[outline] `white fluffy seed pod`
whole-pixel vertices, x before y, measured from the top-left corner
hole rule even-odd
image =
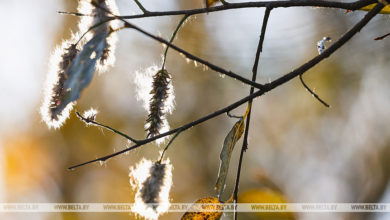
[[[78,53],[79,51],[72,42],[74,42],[78,36],[73,36],[71,41],[64,41],[60,46],[56,48],[50,58],[49,65],[49,69],[46,80],[46,85],[44,91],[44,96],[43,103],[40,109],[40,111],[43,121],[47,124],[49,128],[59,128],[69,116],[69,112],[73,109],[74,102],[70,103],[65,106],[60,106],[61,102],[65,93],[64,88],[64,84],[67,77],[66,75],[66,71]]]
[[[143,101],[143,105],[148,113],[148,117],[146,121],[145,128],[147,132],[147,137],[152,137],[170,130],[169,129],[169,125],[166,117],[169,114],[171,114],[174,108],[174,99],[175,99],[171,76],[166,70],[159,70],[158,66],[153,65],[144,71],[137,71],[135,75],[135,81],[137,92],[137,99]],[[156,140],[157,144],[161,144],[165,141],[167,137]]]
[[[88,29],[97,24],[107,19],[107,17],[115,15],[119,15],[119,11],[115,2],[115,0],[79,0],[78,12],[90,16],[82,16],[78,25],[80,33],[84,33],[88,31]],[[116,49],[116,45],[118,38],[116,32],[110,32],[119,28],[120,24],[118,20],[112,20],[108,22],[95,28],[89,33],[85,36],[85,40],[82,42],[90,40],[93,34],[97,32],[105,32],[110,33],[105,41],[106,46],[101,57],[97,63],[96,69],[101,73],[105,72],[109,67],[113,66],[115,62],[115,58],[114,54]],[[100,8],[94,6],[93,4],[99,5]]]
[[[133,188],[137,190],[135,199],[135,203],[132,209],[135,213],[148,219],[157,219],[159,215],[167,211],[169,207],[169,193],[172,183],[172,166],[168,160],[161,163],[154,163],[150,160],[142,159],[140,163],[137,164],[135,168],[130,168],[130,182]]]

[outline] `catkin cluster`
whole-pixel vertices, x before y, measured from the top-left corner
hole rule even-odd
[[[115,43],[117,38],[114,31],[118,25],[117,21],[112,20],[108,20],[110,15],[117,14],[118,10],[114,0],[79,0],[78,12],[85,15],[81,17],[78,25],[79,31],[75,34],[69,40],[65,40],[52,54],[46,84],[44,99],[41,108],[41,114],[43,119],[49,127],[59,128],[69,116],[69,113],[80,96],[81,91],[89,84],[95,71],[103,72],[107,70],[108,66],[112,66],[114,62],[114,57]]]

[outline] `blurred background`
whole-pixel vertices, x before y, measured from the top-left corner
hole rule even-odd
[[[307,84],[330,104],[332,108],[326,108],[313,98],[296,79],[268,93],[254,102],[248,150],[244,157],[240,189],[242,202],[390,202],[389,172],[390,146],[390,52],[390,38],[378,42],[373,39],[389,32],[389,15],[378,15],[363,30],[332,56],[313,68],[304,75]],[[87,127],[72,114],[61,129],[50,131],[41,120],[39,113],[49,58],[56,45],[77,31],[78,17],[60,15],[56,11],[76,11],[77,0],[51,0],[20,1],[2,0],[0,4],[0,16],[2,51],[0,55],[0,98],[2,102],[0,109],[0,202],[101,202],[126,203],[133,202],[134,194],[129,184],[128,169],[143,158],[157,160],[159,149],[157,145],[149,144],[128,154],[116,157],[103,164],[95,163],[69,172],[67,167],[126,148],[129,144],[121,137],[95,127]],[[153,65],[161,65],[162,45],[132,30],[119,31],[119,41],[116,53],[116,66],[104,74],[95,76],[88,88],[84,91],[75,108],[81,112],[93,107],[99,110],[97,121],[107,124],[138,139],[145,138],[144,123],[147,115],[142,102],[136,99],[135,75]],[[316,43],[325,36],[337,39],[367,13],[333,9],[305,8],[281,8],[272,11],[261,57],[258,82],[265,83],[275,79],[304,63],[317,54]],[[190,52],[215,64],[250,78],[264,11],[263,9],[240,9],[193,16],[180,31],[174,43]],[[236,121],[223,115],[184,132],[176,140],[167,153],[173,165],[173,186],[170,194],[172,202],[188,203],[203,197],[215,195],[213,188],[218,174],[219,156],[223,140]],[[247,95],[250,87],[187,61],[172,49],[168,54],[167,69],[172,75],[176,98],[176,109],[168,118],[171,127],[177,127],[210,113]],[[135,215],[126,213],[42,213],[38,214],[0,214],[1,219],[134,219]],[[340,213],[318,214],[300,213],[293,215],[270,215],[240,214],[242,219],[390,219],[390,214],[357,214]],[[149,31],[166,39],[170,37],[181,16],[136,19],[131,21]],[[158,1],[142,0],[144,6],[151,11],[186,9],[203,7],[203,1],[162,0]],[[227,182],[226,197],[232,192],[237,168],[241,140],[233,153]],[[122,16],[140,13],[132,0],[116,0]],[[161,219],[178,219],[182,213],[164,214]],[[237,115],[242,115],[247,107],[243,106],[232,112]]]

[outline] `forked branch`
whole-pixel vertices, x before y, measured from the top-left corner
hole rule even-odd
[[[217,111],[199,119],[169,131],[153,137],[147,139],[141,140],[137,143],[130,147],[122,150],[118,152],[108,155],[89,161],[71,167],[68,169],[73,169],[91,163],[100,161],[104,162],[108,159],[124,153],[134,149],[151,142],[155,140],[175,133],[179,131],[184,131],[192,127],[216,117],[220,115],[228,112],[252,100],[257,97],[261,96],[270,91],[286,83],[292,79],[304,73],[317,64],[332,54],[349,40],[365,26],[375,15],[379,13],[384,6],[384,5],[379,3],[370,11],[351,29],[346,33],[337,41],[322,53],[296,69],[271,82],[264,85],[257,91],[252,94],[241,99],[232,104],[225,107]],[[130,24],[131,27],[138,31],[142,31],[141,29],[133,28],[136,27]],[[165,40],[158,38],[158,41],[162,40],[164,43],[169,44]],[[152,38],[157,38],[156,36],[151,35]],[[168,45],[173,48],[174,45]],[[149,36],[147,32],[146,34]],[[254,83],[250,81],[252,84]]]

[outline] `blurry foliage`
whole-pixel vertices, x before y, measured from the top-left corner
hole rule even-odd
[[[238,202],[243,203],[287,203],[288,201],[282,193],[271,189],[269,188],[262,188],[258,189],[248,189],[240,193]],[[294,220],[295,218],[293,213],[287,212],[275,212],[271,213],[263,212],[259,212],[257,213],[245,214],[248,215],[255,215],[259,216],[260,219],[285,219]]]

